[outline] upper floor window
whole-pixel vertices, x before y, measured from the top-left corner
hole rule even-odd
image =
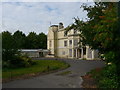
[[[67,36],[67,32],[65,30],[64,32],[64,36]]]
[[[64,41],[64,45],[66,48],[67,44],[67,41]]]
[[[74,42],[74,46],[77,46],[78,44],[78,39],[75,39]]]
[[[77,34],[77,30],[74,30],[74,34]]]
[[[69,40],[69,45],[72,45],[72,40]]]

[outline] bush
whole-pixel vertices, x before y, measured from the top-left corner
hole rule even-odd
[[[111,64],[111,65],[106,66],[101,73],[102,78],[101,76],[99,79],[99,87],[102,88],[117,88],[118,86],[117,78],[117,74],[115,73],[117,73],[115,64]]]
[[[116,76],[117,71],[116,73],[116,68],[115,64],[110,64],[112,65],[108,65],[102,69],[99,73],[95,73],[95,71],[91,73],[95,74],[94,75],[95,80],[96,79],[98,83],[98,87],[101,88],[118,88],[117,75]]]
[[[30,66],[35,64],[35,62],[30,59],[30,58],[25,55],[23,55],[17,54],[19,55],[15,55],[14,58],[10,59],[12,60],[8,60],[4,61],[3,59],[3,68],[12,68],[25,67],[30,67]]]

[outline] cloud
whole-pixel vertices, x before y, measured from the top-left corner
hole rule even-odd
[[[43,32],[47,34],[48,30],[49,25],[50,27],[50,21],[51,23],[52,24],[58,24],[59,22],[63,22],[65,26],[65,27],[70,24],[73,23],[73,19],[72,18],[79,16],[80,19],[85,19],[87,16],[87,12],[83,12],[83,10],[79,8],[82,3],[78,2],[3,2],[2,5],[2,15],[3,31],[6,30],[7,30],[13,33],[14,32],[17,30],[21,30],[25,33],[27,34],[32,31],[36,32],[37,33]]]

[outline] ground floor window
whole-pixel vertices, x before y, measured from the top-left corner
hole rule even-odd
[[[69,57],[72,57],[72,49],[69,49]]]
[[[63,50],[62,55],[65,55],[65,51],[64,52]]]
[[[74,57],[76,57],[76,49],[74,49]]]
[[[83,47],[83,55],[86,55],[86,47]]]

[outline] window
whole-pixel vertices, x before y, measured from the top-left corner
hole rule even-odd
[[[65,51],[64,52],[63,50],[62,55],[65,55]]]
[[[52,42],[50,40],[49,44],[50,48],[52,46]]]
[[[75,39],[74,42],[74,46],[77,46],[78,44],[78,39]]]
[[[76,49],[74,49],[74,57],[76,57]]]
[[[72,45],[72,40],[69,40],[69,45]]]
[[[72,49],[69,49],[69,57],[72,57]]]
[[[77,34],[77,30],[74,30],[74,34]]]
[[[65,30],[64,32],[64,36],[67,36],[67,32]]]
[[[64,41],[64,45],[66,48],[67,44],[67,41]]]

